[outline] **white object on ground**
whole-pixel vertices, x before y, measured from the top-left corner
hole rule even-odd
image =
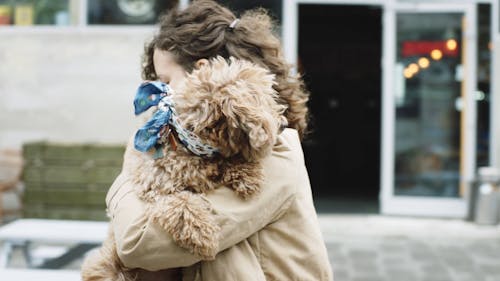
[[[14,240],[18,241],[23,240],[38,242],[75,243],[102,243],[106,238],[108,226],[108,222],[85,221],[67,220],[28,219],[21,219],[0,227],[0,240]]]
[[[51,270],[17,269],[0,269],[0,277],[2,281],[20,281],[18,280],[27,281],[38,281],[42,280],[59,281],[81,281],[80,271],[60,270]]]
[[[34,219],[21,219],[0,227],[0,241],[4,241],[3,248],[0,252],[0,268],[4,268],[8,266],[14,247],[20,247],[24,249],[25,256],[28,261],[32,258],[28,246],[30,242],[55,244],[56,243],[75,244],[99,244],[106,239],[108,226],[108,222],[82,221],[58,220]]]

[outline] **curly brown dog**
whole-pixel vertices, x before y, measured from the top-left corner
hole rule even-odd
[[[219,57],[189,74],[186,83],[178,89],[172,97],[181,125],[208,144],[218,149],[218,153],[212,158],[207,158],[196,156],[181,145],[176,149],[168,149],[164,158],[155,159],[152,152],[142,153],[134,149],[133,142],[129,143],[124,158],[123,172],[128,173],[135,184],[137,195],[147,203],[145,215],[151,218],[167,232],[171,235],[177,244],[205,260],[213,259],[218,251],[218,239],[220,228],[215,222],[210,203],[204,198],[204,194],[216,188],[224,186],[232,189],[240,196],[246,199],[258,192],[263,180],[261,161],[271,150],[281,129],[286,123],[283,113],[285,108],[277,103],[277,93],[273,90],[274,76],[263,68],[249,62],[232,58],[228,61]],[[139,280],[155,280],[154,276],[142,270],[124,268],[117,254],[112,230],[98,253],[88,256],[82,267],[82,276],[84,281]],[[170,271],[161,274],[174,274]]]

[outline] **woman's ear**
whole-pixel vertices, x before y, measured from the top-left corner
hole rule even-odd
[[[203,58],[201,60],[200,58],[197,62],[196,60],[195,67],[197,69],[198,69],[203,66],[208,65],[209,61],[207,59]]]

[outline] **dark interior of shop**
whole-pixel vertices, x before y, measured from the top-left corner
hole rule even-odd
[[[299,70],[303,75],[311,95],[309,106],[311,113],[311,133],[303,143],[306,162],[315,199],[352,205],[344,202],[366,202],[377,205],[380,187],[381,83],[382,8],[367,6],[313,5],[299,5]],[[332,204],[320,204],[319,209],[338,208]]]

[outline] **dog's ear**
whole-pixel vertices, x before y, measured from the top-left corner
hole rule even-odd
[[[231,154],[239,153],[248,160],[259,158],[266,154],[270,150],[274,144],[282,124],[282,114],[285,108],[277,103],[277,92],[273,89],[274,81],[274,76],[263,68],[246,61],[238,60],[232,58],[229,67],[230,72],[234,75],[231,83],[226,83],[214,97],[214,99],[221,99],[214,102],[220,104],[221,113],[225,120],[228,138],[227,141],[228,147],[232,148]]]
[[[273,89],[274,81],[274,76],[265,69],[247,61],[231,58],[229,62],[220,57],[211,60],[209,64],[201,67],[190,74],[182,95],[176,98],[181,116],[181,120],[187,127],[201,138],[217,148],[223,157],[229,157],[239,154],[248,160],[260,158],[270,150],[275,142],[284,119],[283,114],[285,107],[277,103],[277,92]]]
[[[253,91],[249,92],[241,91],[237,93],[231,92],[224,97],[221,106],[221,111],[227,124],[226,133],[228,136],[227,142],[232,149],[231,153],[235,153],[240,152],[247,160],[257,158],[266,153],[272,146],[276,139],[279,127],[277,115],[272,112],[271,103],[268,99],[272,99],[272,96],[265,97],[266,93]]]

